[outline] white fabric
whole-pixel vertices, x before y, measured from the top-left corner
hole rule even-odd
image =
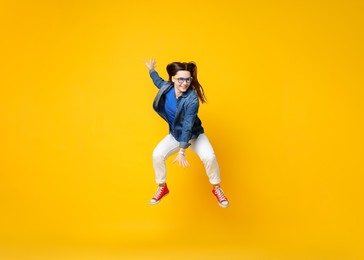
[[[197,139],[191,139],[190,142],[191,144],[188,150],[192,150],[199,156],[205,167],[206,173],[208,177],[211,184],[219,184],[221,181],[219,168],[214,151],[206,135],[204,134],[200,134]],[[158,184],[166,182],[166,177],[167,171],[165,162],[167,158],[179,151],[179,142],[169,133],[156,147],[153,152],[153,164],[155,175],[157,185]]]

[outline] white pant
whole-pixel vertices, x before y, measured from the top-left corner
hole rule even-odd
[[[204,134],[200,134],[197,139],[191,139],[190,142],[191,143],[190,148],[199,156],[205,167],[207,175],[211,184],[219,184],[221,181],[220,176],[220,172],[219,168],[214,151],[206,135]],[[169,133],[156,147],[153,152],[153,165],[157,184],[165,183],[167,171],[165,162],[169,156],[173,155],[179,151],[179,142]]]

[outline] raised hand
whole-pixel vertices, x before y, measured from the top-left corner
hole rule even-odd
[[[149,70],[154,69],[155,69],[156,65],[156,59],[154,58],[150,58],[150,59],[149,63],[148,61],[144,61],[146,65]]]

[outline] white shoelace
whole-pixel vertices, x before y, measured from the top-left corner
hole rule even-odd
[[[215,190],[219,199],[219,201],[224,201],[224,200],[226,201],[227,200],[221,188],[217,187],[219,188],[215,188]]]
[[[159,199],[160,195],[161,195],[164,188],[165,187],[159,187],[154,197],[155,199]]]

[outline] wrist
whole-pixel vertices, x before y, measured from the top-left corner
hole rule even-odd
[[[180,150],[178,153],[183,155],[184,157],[186,155],[186,151],[184,150]]]

